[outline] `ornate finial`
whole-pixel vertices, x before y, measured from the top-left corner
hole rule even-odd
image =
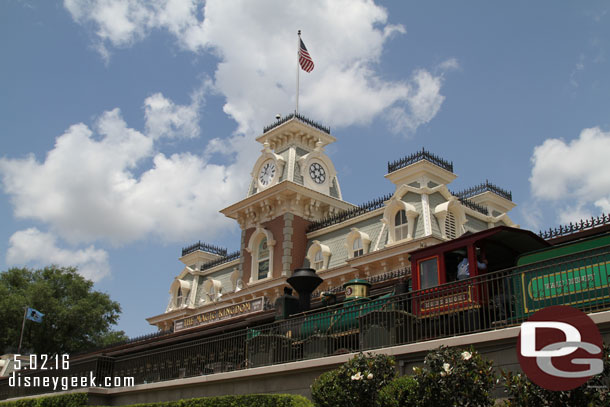
[[[301,30],[298,30],[298,34],[300,37],[301,33]]]

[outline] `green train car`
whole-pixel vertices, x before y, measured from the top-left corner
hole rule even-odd
[[[582,239],[531,252],[520,256],[517,261],[517,266],[511,278],[514,301],[514,320],[523,319],[540,309],[554,305],[571,305],[582,309],[599,308],[600,304],[610,303],[610,233]]]

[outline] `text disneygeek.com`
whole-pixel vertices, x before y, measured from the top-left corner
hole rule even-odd
[[[21,373],[13,372],[9,377],[9,387],[34,388],[47,388],[55,390],[66,390],[77,387],[128,387],[136,385],[133,377],[102,377],[98,378],[90,371],[89,376],[77,377],[51,377],[47,376],[43,377],[35,376],[22,376]]]

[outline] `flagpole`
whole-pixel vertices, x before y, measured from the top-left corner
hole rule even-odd
[[[27,312],[28,307],[26,306],[24,310],[24,315],[23,319],[21,332],[19,344],[17,353],[20,354],[21,350],[23,336],[26,318]]]
[[[301,30],[298,30],[297,54],[297,59],[296,70],[297,68],[296,77],[296,106],[295,113],[298,114],[299,96],[299,74],[300,66],[299,61],[300,55],[299,57],[300,45],[300,41]]]

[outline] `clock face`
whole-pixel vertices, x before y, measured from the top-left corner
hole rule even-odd
[[[268,161],[262,166],[258,176],[259,182],[262,186],[268,186],[274,178],[276,173],[276,167],[274,161]]]
[[[309,168],[309,172],[310,176],[315,183],[320,184],[324,183],[326,179],[326,173],[324,169],[321,164],[315,162],[311,164]]]

